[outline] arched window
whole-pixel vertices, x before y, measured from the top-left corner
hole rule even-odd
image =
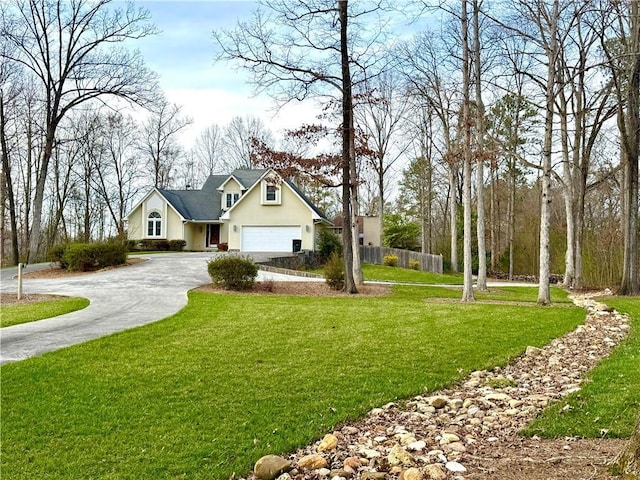
[[[161,237],[161,215],[157,212],[151,212],[148,217],[148,224],[147,235],[150,237]]]

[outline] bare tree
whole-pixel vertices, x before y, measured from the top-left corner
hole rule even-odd
[[[355,168],[355,155],[351,88],[355,78],[370,77],[379,60],[376,45],[381,39],[381,26],[379,22],[366,25],[363,18],[380,10],[380,5],[354,4],[358,7],[351,7],[347,0],[266,0],[262,5],[268,11],[258,9],[249,22],[240,22],[234,31],[214,31],[214,38],[220,50],[219,59],[239,61],[251,74],[251,81],[258,91],[266,91],[281,103],[310,98],[328,98],[338,96],[341,102],[343,173],[342,199],[344,220],[355,223],[352,195],[356,193],[357,183],[351,176]],[[360,274],[358,250],[353,248],[353,236],[350,228],[343,228],[343,252],[345,263],[345,290],[357,294],[356,279]],[[359,20],[358,29],[348,29],[350,22]]]
[[[222,166],[224,161],[223,156],[223,139],[222,130],[218,124],[212,124],[204,129],[195,141],[194,149],[194,154],[198,163],[199,170],[208,176],[217,173],[221,173]]]
[[[462,123],[461,127],[463,139],[462,147],[463,163],[463,183],[464,233],[463,254],[463,285],[462,302],[473,302],[474,298],[472,274],[472,215],[471,192],[472,188],[471,141],[470,94],[470,61],[469,56],[467,0],[462,0],[462,5],[460,18],[461,22],[462,75],[462,90],[463,94],[462,105]]]
[[[191,118],[181,116],[181,107],[170,103],[164,98],[159,98],[149,117],[144,123],[142,136],[140,140],[140,150],[145,155],[154,177],[154,186],[158,188],[166,188],[171,185],[173,169],[181,152],[176,136],[180,131],[192,123]]]
[[[144,66],[140,52],[132,52],[114,46],[155,33],[148,23],[149,16],[147,12],[130,4],[124,9],[113,7],[111,0],[65,2],[61,0],[14,0],[11,21],[5,21],[0,27],[2,36],[12,48],[1,53],[9,62],[21,65],[37,79],[44,91],[44,147],[37,177],[29,252],[29,261],[37,259],[41,231],[42,211],[46,181],[58,127],[63,118],[74,108],[88,101],[109,96],[115,96],[138,103],[145,103],[155,86],[155,76]]]
[[[11,112],[16,110],[15,103],[19,95],[19,87],[14,83],[16,71],[12,72],[5,60],[0,57],[0,151],[2,170],[1,186],[2,196],[0,205],[2,209],[0,216],[1,227],[0,232],[0,261],[4,260],[5,236],[5,205],[8,204],[9,209],[11,236],[11,263],[17,265],[20,260],[18,236],[17,210],[16,203],[16,192],[14,192],[14,182],[12,176],[12,163],[10,158],[12,151],[12,138],[15,138],[15,129],[11,129],[9,125],[12,119],[8,117]]]
[[[442,131],[442,136],[441,154],[447,166],[449,183],[448,192],[448,202],[450,241],[450,262],[452,271],[458,272],[457,221],[459,200],[460,166],[458,156],[453,154],[455,149],[454,145],[455,129],[454,125],[455,117],[453,104],[459,92],[456,79],[452,73],[446,70],[448,53],[441,46],[440,42],[432,32],[427,32],[416,37],[413,41],[402,46],[399,53],[405,66],[404,76],[409,86],[412,95],[418,103],[423,102],[433,113],[439,124],[438,129]]]
[[[264,143],[271,143],[271,133],[266,127],[261,119],[255,116],[236,116],[225,126],[222,138],[225,154],[222,159],[222,163],[227,171],[235,169],[248,169],[252,168],[251,160],[253,149],[253,140],[255,139]]]
[[[531,1],[519,0],[513,4],[511,19],[498,22],[510,32],[522,38],[533,49],[532,53],[546,73],[538,78],[533,71],[528,75],[544,92],[544,135],[541,168],[541,188],[539,276],[538,304],[547,305],[551,303],[550,290],[550,240],[551,184],[553,175],[552,166],[555,105],[555,97],[557,90],[557,68],[560,50],[559,41],[561,19],[565,11],[572,2],[568,0],[555,0],[537,0]]]
[[[405,137],[400,135],[400,129],[409,105],[408,96],[402,91],[399,78],[390,72],[385,73],[363,85],[364,93],[357,96],[357,106],[355,110],[356,121],[367,137],[369,147],[374,153],[370,163],[377,178],[378,202],[378,214],[383,222],[386,196],[386,183],[389,171],[393,166],[404,154],[410,145],[410,141]],[[382,228],[379,239],[382,245]]]
[[[476,161],[476,192],[477,226],[478,265],[477,284],[478,291],[487,291],[486,239],[485,225],[484,186],[484,163],[486,159],[485,144],[485,110],[482,95],[482,73],[480,31],[480,4],[478,0],[473,0],[472,30],[473,34],[473,62],[474,70],[473,74],[475,90]]]
[[[606,67],[611,76],[617,103],[617,119],[621,148],[621,162],[623,169],[623,214],[622,221],[624,245],[623,273],[619,293],[623,295],[640,295],[640,267],[638,229],[639,188],[640,126],[640,5],[634,0],[619,2],[597,2],[602,22],[597,28],[600,33],[601,46],[606,58]]]
[[[138,132],[136,123],[130,118],[117,113],[101,115],[101,132],[103,140],[100,151],[101,155],[94,157],[95,174],[92,179],[94,189],[106,208],[116,229],[116,233],[119,238],[125,238],[124,221],[126,212],[132,207],[132,201],[140,191],[141,165],[133,146]]]

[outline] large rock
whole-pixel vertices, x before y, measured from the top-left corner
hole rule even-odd
[[[309,470],[316,470],[321,469],[327,467],[328,463],[326,459],[322,456],[318,454],[311,454],[303,457],[298,460],[298,467]]]
[[[273,480],[292,469],[291,463],[281,457],[274,455],[266,455],[257,461],[254,467],[254,475],[259,480]]]
[[[447,478],[447,474],[442,464],[431,464],[427,465],[424,469],[428,479],[433,480],[444,480]]]
[[[393,466],[396,465],[410,466],[415,462],[411,454],[410,454],[399,445],[394,445],[389,453],[388,458],[389,464]]]
[[[424,480],[424,476],[423,474],[419,469],[415,468],[409,468],[401,473],[399,477],[399,480]]]
[[[330,451],[336,448],[339,442],[336,436],[332,434],[326,434],[318,446],[317,450],[320,452],[325,451]]]
[[[428,405],[437,409],[440,409],[446,406],[449,399],[443,396],[431,396],[426,399]]]
[[[362,480],[385,480],[387,475],[383,472],[364,472],[361,477]]]

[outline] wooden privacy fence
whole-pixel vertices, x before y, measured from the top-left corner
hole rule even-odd
[[[409,263],[414,260],[419,262],[419,270],[443,274],[443,259],[442,255],[425,254],[406,250],[384,247],[364,246],[360,246],[360,250],[361,262],[382,265],[384,256],[393,255],[398,257],[398,266],[405,268],[409,268]]]

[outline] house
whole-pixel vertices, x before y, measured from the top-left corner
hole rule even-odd
[[[381,224],[379,216],[357,216],[358,230],[358,241],[360,245],[369,246],[381,246]],[[342,215],[338,215],[332,221],[333,225],[332,229],[334,233],[340,236],[342,234],[343,224],[344,224]]]
[[[314,250],[317,230],[322,225],[332,225],[322,213],[292,182],[285,179],[273,169],[256,170],[235,170],[229,175],[211,175],[200,190],[167,190],[154,188],[140,201],[126,218],[128,225],[128,238],[135,240],[149,239],[182,240],[186,241],[185,249],[203,251],[209,249],[217,249],[220,244],[227,244],[229,250],[248,252],[260,251],[269,252],[290,252],[300,250]]]

